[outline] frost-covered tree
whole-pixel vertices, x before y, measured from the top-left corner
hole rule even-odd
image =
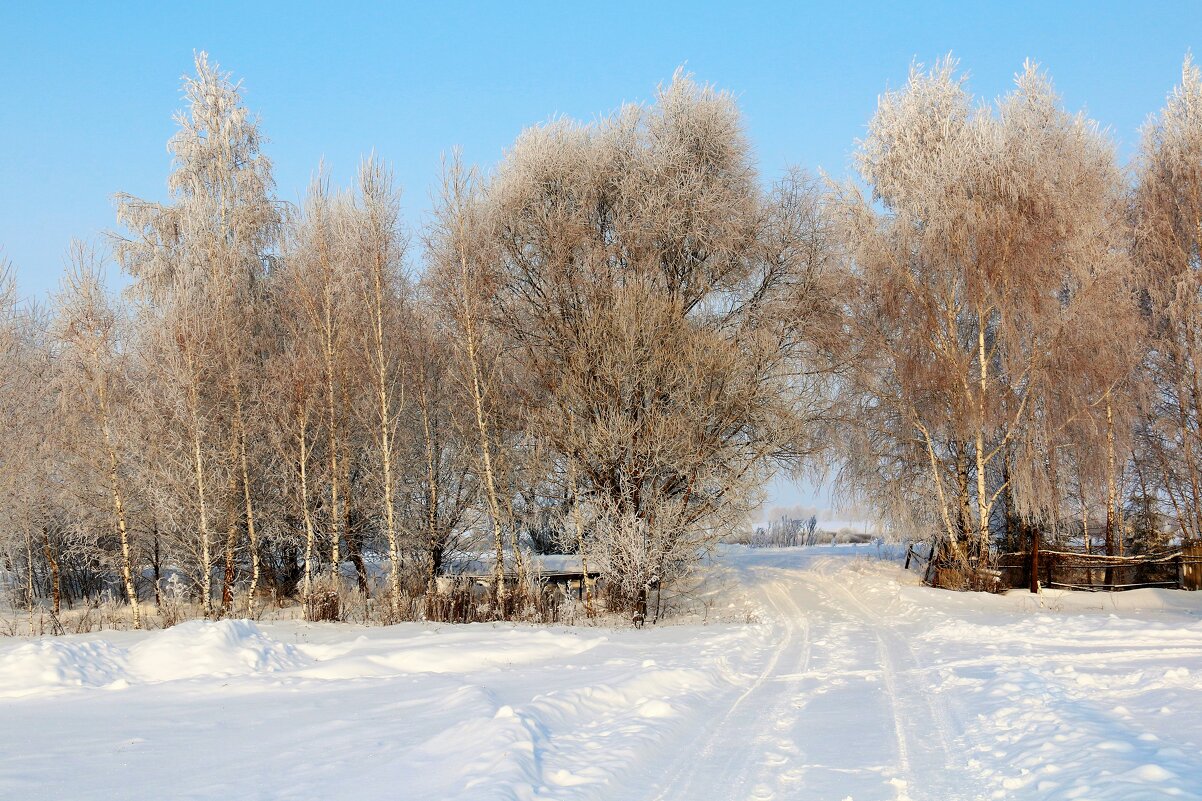
[[[121,583],[132,612],[134,628],[141,628],[136,547],[133,541],[130,495],[126,485],[131,471],[129,454],[138,450],[138,443],[131,440],[128,413],[128,360],[122,352],[122,314],[104,288],[100,265],[93,252],[77,242],[73,247],[68,268],[55,304],[54,336],[59,347],[58,378],[62,403],[69,418],[77,450],[91,469],[83,474],[85,481],[90,473],[100,479],[110,502],[111,521],[117,535]]]
[[[257,121],[242,104],[240,88],[202,53],[196,56],[196,76],[185,78],[183,88],[187,109],[175,116],[179,129],[168,144],[175,161],[168,183],[173,202],[162,204],[118,194],[118,218],[131,232],[114,240],[123,267],[134,279],[134,293],[146,302],[146,311],[159,325],[177,327],[176,337],[187,337],[204,328],[205,336],[181,345],[191,372],[208,371],[214,378],[203,401],[225,425],[206,427],[207,436],[224,437],[224,458],[227,463],[225,572],[222,601],[227,611],[232,605],[239,529],[245,528],[251,564],[248,602],[252,604],[260,581],[260,548],[255,503],[257,484],[255,410],[265,354],[259,347],[258,325],[262,319],[264,279],[276,248],[282,213],[272,197],[271,164],[261,151],[262,139]],[[205,473],[203,465],[197,466],[198,479]],[[202,308],[205,317],[190,320]]]
[[[473,285],[473,314],[455,317],[461,343],[480,339],[484,321],[509,371],[524,432],[546,457],[543,475],[574,476],[572,496],[604,522],[584,545],[632,605],[645,608],[647,587],[682,576],[707,546],[742,517],[775,460],[808,450],[812,432],[804,423],[819,405],[815,373],[825,372],[812,336],[822,318],[836,319],[826,291],[827,242],[815,201],[804,182],[792,176],[773,194],[762,191],[732,97],[678,75],[650,105],[630,105],[590,126],[561,120],[525,131],[492,177],[453,194],[434,233],[431,270],[448,285]]]
[[[1137,233],[1135,253],[1150,320],[1152,345],[1149,358],[1150,392],[1140,439],[1149,474],[1155,476],[1182,535],[1192,539],[1202,537],[1202,311],[1202,73],[1188,56],[1183,66],[1181,83],[1172,91],[1164,108],[1146,127],[1138,163],[1138,182],[1134,207]]]
[[[927,72],[915,67],[906,88],[883,96],[856,158],[872,196],[846,189],[847,233],[855,291],[849,334],[864,349],[855,380],[849,384],[855,417],[867,424],[849,429],[849,481],[863,497],[876,494],[889,500],[901,528],[917,525],[937,531],[945,563],[983,562],[989,557],[992,531],[1008,497],[1030,518],[1055,503],[1034,490],[1045,482],[1047,447],[1061,444],[1060,430],[1114,393],[1116,386],[1089,366],[1087,345],[1104,348],[1094,356],[1107,364],[1123,362],[1121,355],[1110,359],[1097,326],[1110,313],[1129,319],[1121,278],[1125,269],[1122,179],[1110,141],[1087,118],[1064,111],[1047,77],[1030,64],[1017,76],[1015,89],[992,109],[976,106],[949,59]]]

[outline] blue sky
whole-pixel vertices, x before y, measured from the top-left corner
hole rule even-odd
[[[1047,67],[1069,108],[1085,110],[1112,130],[1126,159],[1138,140],[1138,129],[1176,83],[1184,53],[1202,51],[1202,2],[884,3],[479,3],[364,4],[175,2],[61,4],[11,0],[0,7],[0,249],[15,265],[22,294],[41,297],[56,285],[70,238],[94,239],[115,225],[111,195],[118,190],[161,200],[170,163],[165,147],[179,103],[179,82],[199,48],[244,82],[246,103],[261,115],[281,199],[298,200],[323,156],[336,183],[349,180],[360,157],[374,150],[392,163],[406,193],[404,213],[410,229],[420,226],[445,151],[458,144],[469,162],[493,165],[522,128],[560,114],[589,120],[626,101],[645,100],[678,66],[737,94],[765,181],[794,164],[846,177],[852,151],[883,89],[903,84],[910,64],[954,52],[978,96],[991,98],[1006,90],[1026,57]]]

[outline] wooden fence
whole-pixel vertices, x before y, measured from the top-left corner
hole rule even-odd
[[[1190,544],[1179,548],[1144,554],[1119,556],[1058,549],[1040,549],[1034,562],[1038,579],[1042,587],[1090,591],[1119,591],[1131,589],[1155,587],[1192,590],[1202,590],[1202,545]],[[1028,551],[1000,554],[997,563],[1005,582],[1012,587],[1031,587],[1032,556]]]
[[[1118,591],[1140,588],[1157,587],[1197,591],[1202,589],[1202,543],[1192,543],[1180,547],[1147,554],[1115,556],[1072,550],[1040,548],[1033,559],[1031,552],[1011,552],[998,555],[995,566],[989,571],[998,577],[1004,586],[1012,588],[1032,587],[1031,572],[1033,560],[1040,584],[1044,587],[1088,591]],[[923,542],[908,546],[904,568],[920,570],[929,581],[932,574],[931,560],[935,549]]]

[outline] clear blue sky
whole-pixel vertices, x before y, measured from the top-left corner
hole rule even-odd
[[[1187,49],[1202,55],[1202,1],[1189,2],[815,3],[413,3],[365,4],[174,2],[64,4],[9,0],[0,6],[0,248],[16,266],[20,289],[27,296],[41,296],[56,285],[70,238],[92,239],[115,225],[111,196],[117,190],[163,199],[170,162],[165,147],[179,102],[180,75],[190,71],[193,49],[202,49],[244,83],[246,103],[261,115],[281,199],[298,200],[323,156],[336,182],[346,182],[361,156],[374,149],[393,164],[406,192],[405,214],[410,228],[419,226],[445,150],[459,144],[470,162],[491,165],[523,127],[559,114],[589,119],[628,100],[644,100],[683,63],[696,77],[737,93],[766,180],[793,163],[842,177],[880,91],[903,84],[912,59],[928,62],[950,50],[960,59],[976,94],[989,98],[1005,91],[1026,57],[1047,67],[1070,109],[1082,108],[1112,130],[1128,158],[1142,124],[1176,82]]]

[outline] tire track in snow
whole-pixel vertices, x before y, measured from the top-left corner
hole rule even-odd
[[[964,801],[983,798],[981,791],[972,789],[967,764],[953,757],[950,737],[953,727],[945,710],[930,699],[931,686],[918,684],[913,677],[927,673],[907,639],[889,627],[884,615],[872,609],[835,578],[821,576],[824,582],[835,587],[862,616],[862,621],[877,639],[882,680],[890,703],[898,750],[898,766],[906,784],[898,788],[898,799],[912,799],[915,795],[935,801]],[[923,744],[929,741],[920,736],[924,728],[935,735],[935,749],[924,748]],[[905,701],[916,697],[921,700],[917,710],[907,709]],[[917,715],[929,718],[930,726],[924,727],[914,719]],[[915,781],[916,769],[921,772],[922,782]],[[905,662],[907,667],[899,671],[897,661]]]
[[[773,684],[781,659],[787,651],[800,645],[808,665],[810,648],[808,625],[804,626],[799,644],[798,619],[783,610],[780,599],[793,604],[779,579],[762,586],[766,599],[784,628],[784,635],[762,671],[753,682],[706,731],[701,748],[685,748],[672,765],[667,781],[649,801],[692,801],[698,797],[692,790],[701,774],[717,774],[705,776],[710,783],[704,796],[709,799],[734,798],[733,793],[740,789],[750,771],[751,744],[755,741],[755,734],[763,732],[768,726],[759,715],[754,718],[751,732],[732,723],[749,698],[767,689],[779,691]]]

